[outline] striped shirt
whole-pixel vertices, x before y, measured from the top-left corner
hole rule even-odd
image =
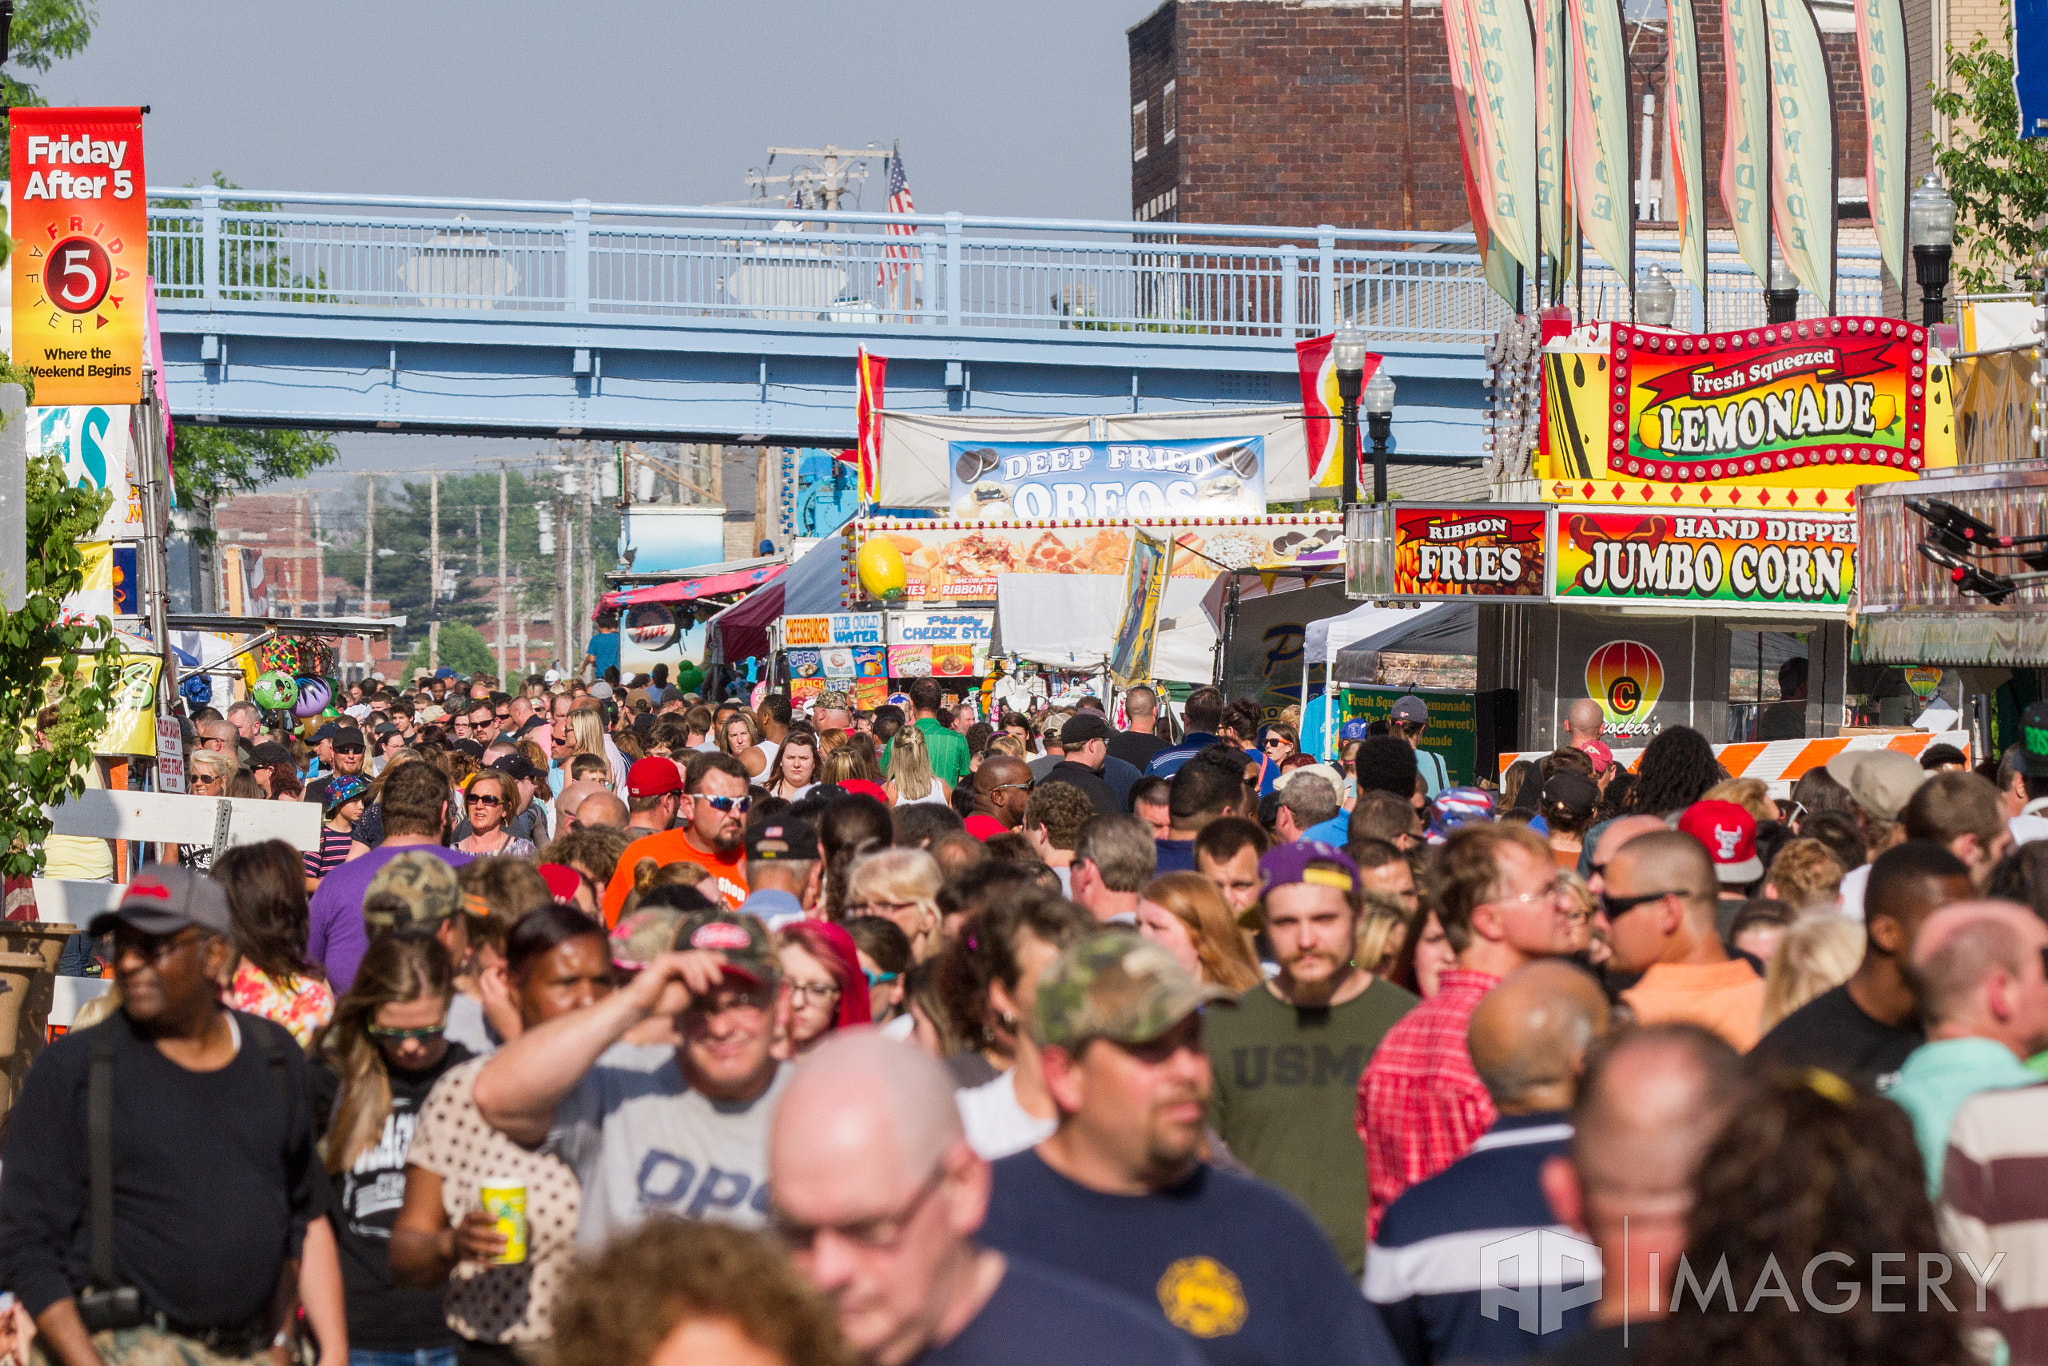
[[[2014,1366],[2048,1363],[2048,1084],[1980,1094],[1961,1106],[1949,1130],[1939,1218],[1944,1245],[1970,1263],[1958,1268],[1959,1308],[1976,1309],[1976,1279],[2000,1256],[2004,1259],[1989,1279],[1980,1323],[2004,1335]]]
[[[353,833],[347,829],[337,830],[323,823],[321,830],[321,841],[318,850],[303,854],[306,876],[317,879],[323,878],[346,861]]]
[[[1540,1173],[1548,1158],[1567,1152],[1572,1130],[1563,1111],[1503,1117],[1461,1158],[1437,1175],[1409,1188],[1388,1208],[1367,1256],[1363,1285],[1408,1366],[1455,1361],[1515,1362],[1566,1342],[1583,1330],[1599,1297],[1599,1250],[1556,1222],[1541,1187]]]
[[[1369,1198],[1367,1233],[1372,1238],[1388,1206],[1407,1188],[1448,1168],[1494,1123],[1498,1114],[1471,1061],[1466,1030],[1481,998],[1501,979],[1491,974],[1461,969],[1443,972],[1437,995],[1419,1005],[1390,1030],[1373,1054],[1360,1083],[1355,1124],[1367,1152]]]

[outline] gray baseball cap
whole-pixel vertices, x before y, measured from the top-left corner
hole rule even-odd
[[[146,934],[164,936],[195,925],[219,935],[229,935],[232,926],[225,889],[212,878],[180,865],[146,864],[127,885],[117,907],[95,916],[88,925],[88,933],[97,937],[112,930],[117,923],[125,923]]]

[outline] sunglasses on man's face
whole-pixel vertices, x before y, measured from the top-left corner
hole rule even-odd
[[[692,794],[695,800],[706,802],[714,809],[722,813],[737,812],[744,815],[751,807],[751,797],[733,797]]]
[[[1599,898],[1601,913],[1612,923],[1633,909],[1674,895],[1684,897],[1689,894],[1681,890],[1672,889],[1625,897],[1616,897],[1603,893]]]

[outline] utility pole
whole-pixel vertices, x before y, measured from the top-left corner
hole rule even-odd
[[[375,497],[375,474],[366,477],[366,487],[367,491],[364,578],[364,590],[363,614],[366,618],[372,616],[375,551],[374,527],[376,502]]]
[[[472,507],[474,519],[473,533],[474,537],[473,564],[473,577],[481,578],[482,572],[481,504],[477,504]]]
[[[506,537],[508,522],[508,473],[505,465],[501,460],[499,479],[499,502],[497,573],[497,645],[500,670],[505,672],[510,665],[508,626]],[[523,650],[519,676],[524,678]]]
[[[595,453],[587,442],[583,448],[581,485],[582,503],[581,540],[585,559],[582,580],[582,593],[578,601],[577,621],[579,633],[586,641],[594,627],[592,619],[597,597],[596,576],[599,572],[592,537],[593,510],[595,495]]]
[[[428,670],[438,670],[438,634],[440,621],[441,568],[438,508],[438,471],[430,471],[430,605]]]
[[[843,149],[831,143],[822,148],[771,147],[767,149],[771,167],[776,156],[799,156],[813,158],[817,165],[799,169],[787,175],[776,176],[750,171],[745,179],[750,187],[764,189],[771,185],[789,184],[798,208],[821,206],[828,210],[837,210],[850,182],[865,180],[869,173],[867,162],[878,158],[886,162],[891,153],[870,143],[865,150]]]
[[[303,585],[303,571],[306,545],[307,495],[303,492],[295,499],[294,518],[294,541],[292,563],[292,617],[305,616],[306,598]]]
[[[323,616],[325,611],[324,586],[324,542],[321,524],[321,507],[319,498],[316,494],[311,500],[311,509],[315,563],[314,616]]]

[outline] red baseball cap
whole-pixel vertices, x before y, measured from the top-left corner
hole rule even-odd
[[[546,884],[553,899],[561,903],[573,906],[583,881],[582,875],[576,869],[560,864],[547,863],[538,865],[538,871]]]
[[[1593,763],[1593,770],[1596,775],[1603,773],[1614,764],[1614,759],[1611,749],[1604,741],[1594,739],[1578,743],[1575,748],[1589,756]]]
[[[967,816],[964,822],[965,832],[984,842],[993,837],[1008,833],[1008,829],[1000,820],[980,812]]]
[[[1711,800],[1697,802],[1686,808],[1680,816],[1677,828],[1701,842],[1713,860],[1718,881],[1725,884],[1746,884],[1763,876],[1764,868],[1755,846],[1756,823],[1751,814],[1735,803]]]
[[[630,766],[627,777],[627,790],[630,798],[639,799],[681,790],[685,784],[681,770],[671,759],[660,756],[649,756],[637,760]]]

